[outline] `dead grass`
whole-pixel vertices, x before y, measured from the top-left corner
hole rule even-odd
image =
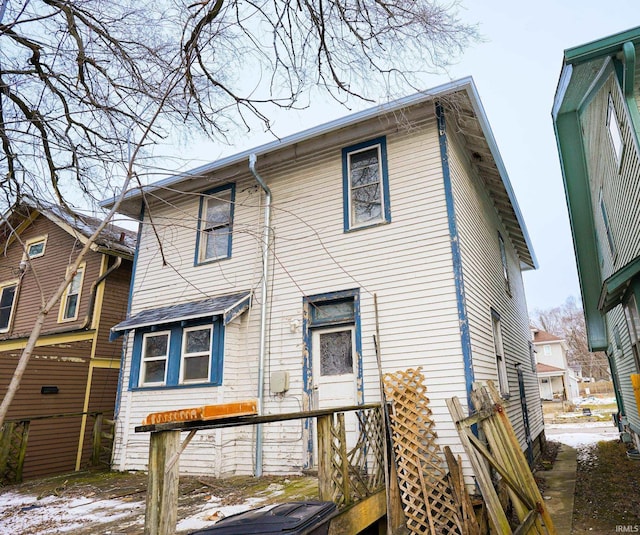
[[[610,534],[616,532],[616,526],[635,526],[640,530],[640,461],[627,459],[625,445],[615,441],[605,441],[591,447],[579,448],[572,535],[587,533],[592,534]]]

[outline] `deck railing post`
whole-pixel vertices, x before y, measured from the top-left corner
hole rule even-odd
[[[179,463],[176,459],[171,465],[167,467],[169,461],[175,459],[180,449],[180,431],[176,430],[156,431],[151,433],[149,451],[149,474],[145,516],[145,535],[171,535],[175,534],[177,519],[178,491],[179,477]]]
[[[332,465],[332,449],[331,445],[332,437],[331,429],[333,418],[333,414],[317,417],[317,446],[318,478],[319,494],[320,500],[329,501],[333,501],[333,483],[331,475]]]
[[[91,462],[92,466],[98,466],[100,461],[101,445],[102,439],[102,435],[103,413],[97,413],[95,419],[92,435],[92,453]]]

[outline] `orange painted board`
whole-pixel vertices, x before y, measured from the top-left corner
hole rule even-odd
[[[257,400],[253,399],[198,407],[181,409],[152,413],[146,416],[143,421],[142,425],[149,425],[184,422],[188,421],[211,420],[258,414],[258,405]]]

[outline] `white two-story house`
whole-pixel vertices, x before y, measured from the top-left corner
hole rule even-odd
[[[149,413],[257,397],[263,415],[379,401],[379,381],[374,342],[376,318],[379,324],[382,367],[385,372],[422,366],[440,441],[464,454],[444,400],[457,395],[465,405],[474,381],[493,380],[498,384],[523,448],[532,450],[544,432],[537,381],[529,347],[529,326],[521,272],[537,265],[519,208],[474,84],[469,77],[322,125],[127,193],[120,211],[141,221],[128,319],[112,328],[114,335],[124,335],[125,351],[118,412],[114,467],[122,469],[146,469],[149,435],[133,431]],[[313,426],[295,420],[254,429],[247,427],[198,433],[180,457],[182,472],[218,475],[241,473],[292,473],[313,465]]]

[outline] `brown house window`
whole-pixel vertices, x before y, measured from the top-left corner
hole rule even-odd
[[[62,299],[59,321],[71,321],[77,319],[82,286],[85,269],[85,264],[82,264],[67,287]]]
[[[10,327],[14,306],[17,283],[8,283],[0,288],[0,332],[7,332]]]

